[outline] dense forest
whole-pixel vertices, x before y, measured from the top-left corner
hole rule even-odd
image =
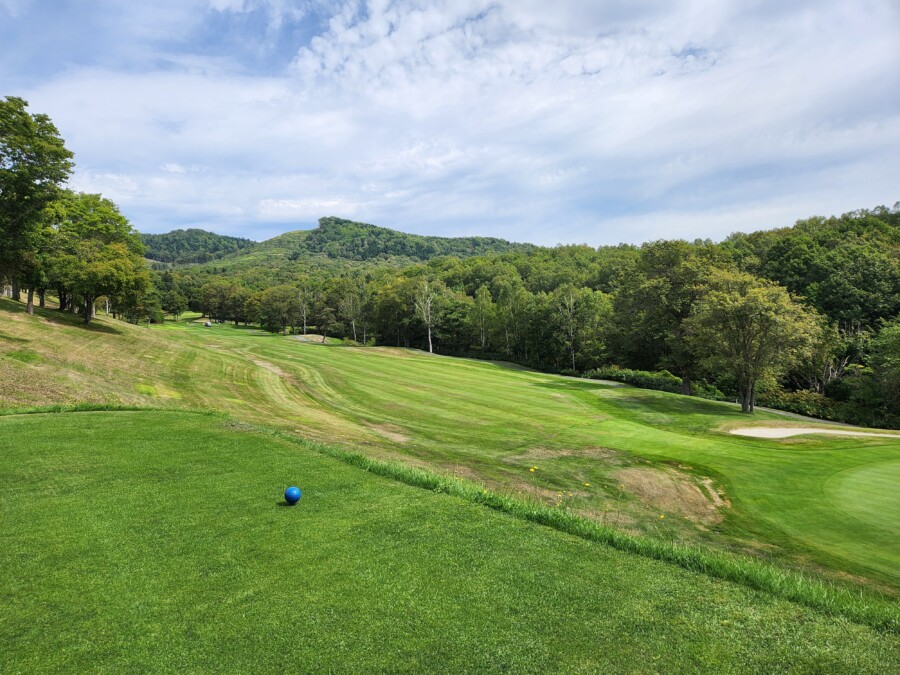
[[[75,194],[61,187],[72,168],[71,157],[46,115],[28,115],[23,100],[10,98],[0,105],[0,279],[15,297],[54,294],[62,311],[77,311],[89,322],[100,301],[105,311],[132,321],[159,321],[194,309],[216,321],[255,324],[273,332],[299,332],[344,338],[348,343],[413,347],[446,354],[512,361],[547,371],[626,381],[637,385],[738,402],[747,413],[758,403],[825,418],[879,426],[900,426],[900,205],[803,220],[791,227],[729,236],[724,242],[661,240],[640,245],[535,247],[495,239],[422,237],[337,218],[323,218],[316,230],[292,232],[259,244],[192,230],[152,236],[153,252],[147,253],[137,233],[112,203],[97,195]],[[172,259],[150,267],[141,256]],[[204,256],[222,256],[199,265]]]
[[[145,257],[156,262],[183,264],[208,262],[236,252],[248,249],[257,244],[252,240],[215,234],[204,230],[191,228],[175,230],[165,234],[140,234],[145,250]]]

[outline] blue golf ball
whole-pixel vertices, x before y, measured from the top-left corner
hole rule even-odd
[[[300,499],[302,495],[301,490],[295,486],[291,486],[286,490],[284,495],[286,501],[289,505],[293,505],[297,503]]]

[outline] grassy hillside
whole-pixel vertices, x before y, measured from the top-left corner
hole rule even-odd
[[[900,552],[892,543],[898,536],[898,490],[884,490],[900,460],[900,442],[896,438],[804,437],[779,441],[735,437],[726,430],[749,422],[733,406],[599,382],[568,379],[490,363],[438,357],[407,350],[324,346],[244,328],[206,327],[187,321],[150,329],[103,321],[88,330],[51,310],[31,319],[5,299],[0,306],[6,326],[0,336],[0,379],[10,385],[0,390],[0,405],[8,407],[82,402],[218,409],[243,420],[363,452],[477,480],[492,488],[558,505],[625,531],[740,550],[843,576],[852,574],[890,590],[900,587]],[[748,423],[798,424],[773,414],[759,413]]]
[[[892,672],[899,667],[900,638],[735,585],[529,523],[455,497],[417,489],[325,457],[312,446],[257,433],[220,417],[176,412],[147,411],[20,415],[0,417],[0,561],[4,610],[0,615],[1,671],[302,671],[729,672]],[[304,489],[304,498],[294,508],[283,508],[280,492],[293,481]]]

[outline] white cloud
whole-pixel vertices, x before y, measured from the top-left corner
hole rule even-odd
[[[787,224],[800,216],[895,202],[900,144],[900,49],[897,39],[898,14],[889,1],[757,3],[753,6],[708,1],[612,3],[456,0],[452,2],[371,1],[362,12],[356,4],[213,0],[202,8],[229,13],[266,9],[270,26],[328,12],[325,31],[299,47],[289,70],[259,76],[225,60],[186,52],[165,51],[167,67],[125,73],[113,66],[69,69],[63,76],[34,84],[26,95],[35,110],[49,112],[76,154],[78,183],[110,190],[140,228],[163,230],[190,222],[250,236],[277,223],[311,224],[320,215],[342,215],[412,231],[495,235],[539,242],[584,241],[595,244],[678,235],[720,237],[735,229]],[[181,14],[174,5],[149,23],[156,34]]]

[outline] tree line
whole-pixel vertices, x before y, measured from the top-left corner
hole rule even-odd
[[[88,324],[94,315],[97,300],[103,298],[106,312],[135,321],[149,314],[159,314],[158,304],[154,306],[150,274],[143,257],[144,248],[137,233],[115,204],[99,195],[72,192],[63,186],[73,170],[73,157],[47,115],[28,113],[26,101],[15,96],[0,101],[0,282],[9,283],[10,295],[18,301],[25,292],[27,313],[33,313],[35,297],[42,308],[49,290],[57,298],[60,311],[79,311]]]

